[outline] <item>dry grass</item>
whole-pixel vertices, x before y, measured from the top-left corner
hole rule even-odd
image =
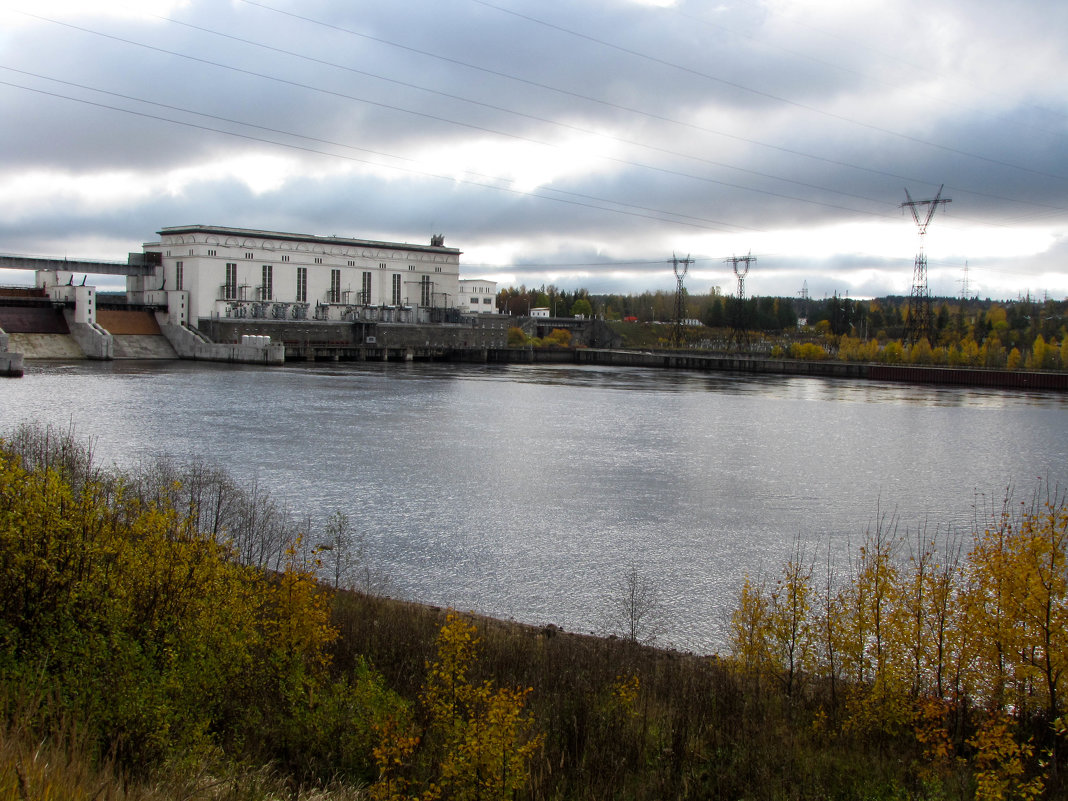
[[[61,736],[39,740],[32,738],[24,728],[8,725],[0,728],[0,801],[362,801],[367,797],[363,789],[336,784],[320,788],[294,788],[287,779],[267,767],[256,770],[233,770],[222,778],[205,770],[186,770],[165,771],[151,782],[130,782],[108,761],[97,765],[88,752],[84,738],[73,729]]]

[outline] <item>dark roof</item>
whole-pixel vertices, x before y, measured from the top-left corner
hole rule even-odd
[[[162,236],[200,233],[217,235],[277,239],[287,241],[360,247],[371,247],[400,250],[412,250],[458,255],[462,252],[458,249],[443,246],[401,243],[332,236],[323,236],[238,228],[197,224],[191,225],[166,227],[157,232]]]

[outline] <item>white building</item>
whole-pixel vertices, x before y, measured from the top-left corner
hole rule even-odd
[[[184,306],[185,320],[195,325],[198,319],[216,317],[260,317],[278,319],[344,319],[357,307],[449,309],[457,306],[460,250],[445,247],[443,235],[432,236],[429,246],[201,225],[166,227],[159,232],[160,241],[143,245],[148,258],[159,259],[162,266],[162,286],[154,286],[130,287],[148,293],[165,290],[173,317],[176,306]]]
[[[459,287],[458,300],[456,307],[462,311],[474,313],[496,313],[496,282],[482,279],[459,279]]]

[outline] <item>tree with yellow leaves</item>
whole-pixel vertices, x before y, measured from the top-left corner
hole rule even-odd
[[[391,718],[380,726],[380,743],[374,753],[381,774],[370,795],[377,801],[421,800],[492,801],[509,799],[528,782],[527,763],[541,746],[541,738],[533,734],[533,720],[523,711],[530,689],[497,688],[492,681],[475,682],[469,675],[477,656],[476,628],[452,611],[438,635],[436,660],[428,664],[420,700],[423,723],[417,726],[410,714]]]

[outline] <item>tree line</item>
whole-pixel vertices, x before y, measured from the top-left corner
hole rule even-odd
[[[740,298],[717,292],[685,295],[686,319],[699,322],[701,327],[687,327],[682,346],[694,348],[738,347],[742,331],[750,349],[766,353],[777,346],[776,356],[1017,369],[1068,369],[1068,300],[1022,298],[1015,301],[948,298],[933,298],[930,336],[915,342],[906,339],[909,298],[897,295],[863,301],[835,295],[820,299],[767,296]],[[500,290],[497,309],[506,314],[525,316],[531,308],[544,307],[558,317],[593,316],[622,323],[672,323],[675,312],[675,293],[663,291],[645,292],[636,295],[592,294],[582,288],[571,293],[551,285],[531,290],[524,286]],[[666,332],[653,337],[633,327],[619,329],[636,347],[678,346]]]

